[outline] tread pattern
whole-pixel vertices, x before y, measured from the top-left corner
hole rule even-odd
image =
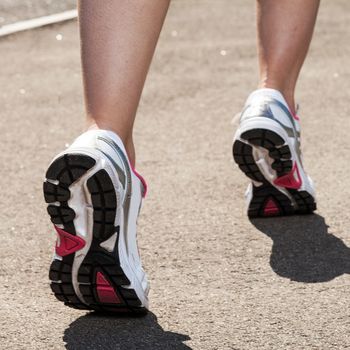
[[[117,205],[117,200],[114,186],[108,174],[105,170],[100,170],[86,182],[91,195],[94,212],[94,223],[93,230],[94,238],[89,252],[85,258],[78,272],[78,281],[80,284],[80,291],[89,307],[97,311],[107,312],[122,313],[131,312],[135,314],[143,314],[147,312],[146,308],[141,307],[141,302],[136,295],[135,290],[124,288],[131,284],[120,266],[118,252],[117,248],[112,254],[100,247],[100,243],[108,239],[115,233],[117,233],[117,241],[116,248],[118,247],[119,235],[119,227],[114,227],[114,220],[116,215]],[[99,300],[97,292],[96,275],[100,271],[108,278],[117,296],[122,302],[118,304],[107,304]]]
[[[284,141],[279,135],[274,132],[270,130],[264,129],[252,129],[245,132],[241,135],[241,138],[256,146],[262,147],[268,150],[270,155],[274,160],[271,166],[277,173],[278,177],[282,176],[288,173],[292,170],[293,164],[291,160],[291,153],[289,149],[288,145],[284,145]]]
[[[117,198],[113,183],[107,172],[102,169],[91,176],[87,181],[87,187],[91,195],[93,210],[93,238],[89,251],[79,269],[78,276],[79,289],[84,299],[84,304],[79,298],[75,292],[72,281],[72,269],[75,253],[65,256],[60,260],[53,260],[50,267],[49,276],[51,283],[51,288],[56,298],[68,306],[79,309],[87,309],[110,313],[131,313],[139,315],[147,313],[147,308],[141,307],[141,303],[134,290],[125,287],[131,284],[120,266],[118,252],[119,227],[115,227],[114,223],[117,209]],[[74,225],[75,212],[67,205],[71,195],[69,187],[94,166],[96,162],[93,158],[80,154],[66,154],[56,159],[50,166],[46,174],[47,179],[43,186],[45,202],[49,204],[47,210],[53,223],[62,226],[63,230],[73,235],[77,234]],[[102,303],[99,299],[97,292],[96,274],[100,270],[108,280],[121,303],[116,304]],[[101,247],[100,243],[108,239],[117,232],[117,243],[114,251],[110,253]]]
[[[85,300],[93,310],[104,312],[123,313],[143,314],[147,313],[147,310],[141,306],[141,302],[133,289],[126,288],[126,286],[130,285],[130,282],[126,276],[118,263],[116,265],[117,254],[113,257],[100,250],[95,250],[86,257],[78,272],[78,281],[80,285],[80,290]],[[97,288],[96,276],[98,272],[102,272],[104,276],[106,276],[113,287],[116,294],[121,301],[119,304],[101,302],[98,297]]]
[[[52,223],[63,226],[64,231],[68,232],[73,235],[76,233],[73,221],[75,217],[75,212],[67,205],[71,195],[69,187],[91,168],[95,165],[95,160],[85,155],[77,154],[67,154],[58,158],[51,164],[46,173],[46,180],[43,185],[44,196],[46,203],[49,203],[47,210],[51,218]],[[73,288],[71,272],[74,258],[74,254],[62,257],[62,260],[53,260],[50,267],[49,274],[49,278],[51,282],[50,286],[56,298],[71,307],[81,309],[88,309],[88,307],[79,300]]]
[[[93,232],[96,239],[103,241],[109,238],[115,233],[116,229],[114,226],[114,222],[116,214],[117,200],[115,190],[112,182],[108,174],[105,170],[101,170],[87,181],[87,185],[91,195],[94,212],[93,216],[94,220]]]
[[[253,186],[253,197],[248,209],[248,216],[251,218],[257,217],[274,216],[289,215],[294,214],[294,209],[291,200],[285,195],[274,187],[266,183],[260,186]],[[267,215],[263,212],[267,201],[271,199],[271,197],[278,208],[278,211],[273,215]]]
[[[72,266],[59,260],[54,260],[51,264],[50,268],[49,277],[51,281],[51,288],[56,298],[64,303],[69,306],[78,309],[88,309],[85,304],[81,303],[81,302],[75,293],[72,283],[72,278],[71,274]]]
[[[261,183],[261,185],[253,184],[253,196],[248,209],[248,215],[250,218],[272,216],[265,213],[264,209],[269,199],[273,200],[277,207],[275,215],[310,214],[316,210],[316,204],[313,196],[306,191],[300,191],[292,189],[286,189],[294,199],[297,207],[294,207],[292,201],[283,193],[274,187],[264,176],[260,171],[255,162],[253,155],[253,146],[263,147],[268,150],[270,157],[274,160],[271,166],[276,172],[278,177],[288,174],[293,168],[292,156],[289,147],[279,135],[271,130],[263,129],[251,129],[241,134],[241,138],[249,143],[236,140],[233,146],[233,156],[235,161],[246,176],[255,181]]]
[[[245,174],[247,176],[254,181],[263,182],[265,179],[263,175],[260,171],[255,162],[253,156],[253,151],[251,146],[239,141],[235,141],[233,148],[233,156],[235,161],[239,167]]]
[[[298,206],[297,214],[309,214],[316,210],[317,206],[315,201],[313,197],[306,191],[289,190],[289,191],[292,195]]]

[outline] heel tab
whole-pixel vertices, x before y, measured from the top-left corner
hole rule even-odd
[[[131,164],[131,168],[134,174],[140,181],[142,185],[142,197],[145,198],[148,191],[148,186],[145,180],[135,169]]]

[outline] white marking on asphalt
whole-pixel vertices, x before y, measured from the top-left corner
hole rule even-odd
[[[71,20],[77,17],[77,10],[76,9],[67,11],[55,14],[22,21],[17,22],[0,27],[0,37],[6,36],[12,34],[19,32],[41,27],[62,22],[66,21]]]

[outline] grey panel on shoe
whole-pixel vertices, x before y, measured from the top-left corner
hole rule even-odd
[[[126,180],[125,175],[123,171],[119,166],[113,159],[113,158],[109,156],[109,155],[102,151],[101,151],[111,162],[116,170],[118,174],[119,181],[120,181],[124,189],[125,189],[125,182]]]

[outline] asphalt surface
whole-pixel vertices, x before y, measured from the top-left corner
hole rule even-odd
[[[318,213],[310,216],[249,221],[245,215],[243,194],[248,182],[233,164],[231,154],[232,118],[241,108],[247,95],[256,85],[255,27],[253,2],[242,0],[194,1],[173,2],[145,88],[136,125],[135,136],[138,153],[138,170],[148,179],[150,190],[139,221],[139,240],[142,257],[151,282],[151,313],[145,318],[109,318],[67,308],[51,295],[47,275],[55,238],[41,193],[42,182],[49,159],[80,133],[83,123],[83,114],[77,26],[75,22],[11,36],[0,41],[0,132],[1,138],[0,199],[0,349],[199,349],[350,349],[350,279],[349,175],[350,55],[350,3],[345,0],[323,2],[313,44],[299,84],[298,97],[301,107],[305,164],[318,188]],[[62,35],[62,40],[56,40],[57,33]]]
[[[56,13],[68,10],[74,9],[76,5],[76,0],[1,0],[0,5],[0,27],[3,25],[13,23],[17,21],[25,20],[37,17]]]

